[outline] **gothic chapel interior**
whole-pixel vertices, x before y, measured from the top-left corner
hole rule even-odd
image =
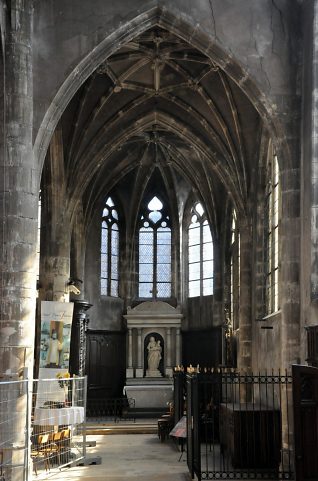
[[[318,179],[317,118],[318,10],[317,0],[205,0],[193,2],[182,0],[0,0],[1,53],[0,218],[1,245],[0,366],[1,380],[38,376],[39,365],[41,301],[71,302],[85,321],[81,332],[71,340],[70,369],[75,374],[88,374],[88,398],[120,396],[128,372],[144,377],[143,360],[128,349],[130,331],[132,347],[138,344],[142,328],[129,330],[129,315],[145,307],[160,310],[160,306],[178,312],[180,322],[163,333],[161,373],[173,365],[228,366],[246,371],[289,370],[292,364],[318,365]]]

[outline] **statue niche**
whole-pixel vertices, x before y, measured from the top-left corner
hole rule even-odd
[[[126,384],[123,389],[127,396],[135,399],[135,407],[146,412],[153,411],[153,409],[166,409],[167,403],[171,401],[173,396],[173,386],[172,382],[173,366],[180,365],[181,353],[181,337],[180,333],[182,316],[179,306],[176,308],[165,302],[157,300],[142,302],[133,308],[127,307],[127,313],[124,317],[127,322],[127,355]]]
[[[164,343],[163,338],[159,333],[153,332],[148,334],[145,338],[144,343],[144,364],[145,368],[144,377],[162,377],[164,374]]]
[[[127,307],[127,313],[124,317],[127,322],[127,346],[128,350],[126,376],[127,378],[127,384],[132,379],[146,379],[148,384],[153,376],[156,378],[156,383],[164,381],[158,378],[171,378],[173,374],[173,366],[180,364],[181,352],[181,336],[180,334],[182,315],[179,307],[175,308],[163,301],[145,301],[133,308]],[[149,351],[147,348],[151,337],[155,337],[153,342],[160,344],[152,347],[158,347],[158,350],[154,349],[150,358],[151,367],[148,364],[148,357]],[[149,373],[149,368],[152,368],[152,374]]]

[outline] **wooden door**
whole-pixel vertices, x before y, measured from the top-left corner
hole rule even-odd
[[[295,461],[296,477],[297,481],[318,481],[318,456],[317,452],[318,442],[318,368],[299,365],[294,365],[292,369],[293,379],[293,395],[294,417],[295,453]]]

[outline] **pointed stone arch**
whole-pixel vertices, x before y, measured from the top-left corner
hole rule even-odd
[[[34,144],[34,154],[41,172],[49,143],[54,130],[67,105],[84,82],[101,63],[123,45],[151,27],[158,26],[164,28],[190,44],[209,57],[234,81],[247,96],[252,103],[279,146],[285,158],[289,160],[288,149],[284,134],[284,128],[280,121],[276,112],[269,99],[251,76],[224,46],[221,47],[213,35],[209,36],[196,25],[195,27],[182,18],[177,16],[166,8],[155,7],[138,15],[133,19],[122,25],[114,32],[107,37],[84,58],[73,70],[60,87],[45,114],[36,136]]]

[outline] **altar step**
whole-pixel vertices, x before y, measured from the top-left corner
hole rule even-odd
[[[124,434],[157,434],[158,430],[157,419],[147,420],[146,423],[144,419],[142,422],[136,421],[137,422],[131,421],[120,421],[116,423],[112,422],[112,423],[95,422],[91,423],[89,421],[86,425],[86,434],[89,435]]]
[[[129,416],[130,416],[137,419],[155,419],[160,418],[163,414],[167,413],[167,408],[148,408],[142,407],[144,408],[131,408],[129,411]]]

